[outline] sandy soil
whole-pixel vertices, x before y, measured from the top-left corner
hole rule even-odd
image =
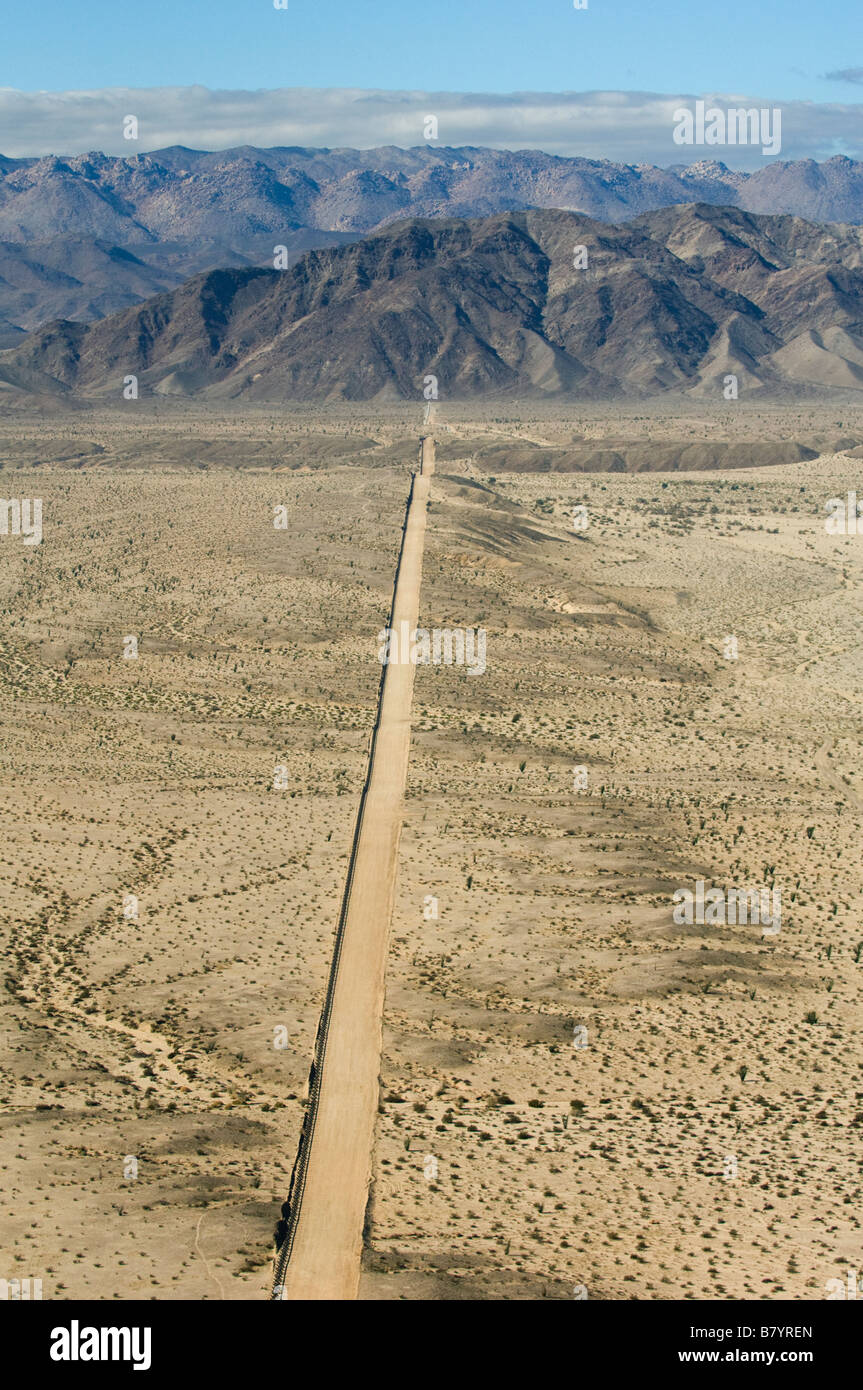
[[[2,1243],[14,1275],[43,1277],[44,1297],[261,1298],[271,1275],[272,1230],[289,1185],[312,1044],[323,994],[380,673],[373,639],[388,613],[406,479],[384,472],[360,478],[345,470],[337,477],[63,473],[16,474],[15,484],[44,497],[45,539],[29,551],[7,536],[2,554],[2,725],[3,925],[7,988],[3,1014]],[[139,635],[139,659],[121,657],[126,634]],[[288,506],[289,530],[273,528],[273,507]],[[138,896],[139,920],[123,919],[124,898]],[[285,768],[285,789],[273,789],[275,768]]]
[[[434,428],[461,446],[432,480],[420,622],[487,628],[488,672],[420,667],[387,991],[381,1097],[361,1298],[720,1298],[825,1297],[824,1283],[860,1263],[861,986],[859,689],[863,537],[826,535],[825,501],[860,485],[859,462],[834,451],[802,464],[721,474],[549,475],[485,471],[471,444],[628,433],[635,439],[863,437],[854,409],[677,413],[664,410],[497,418],[446,409]],[[42,1277],[45,1297],[266,1298],[271,1270],[271,1232],[288,1186],[380,674],[375,640],[389,602],[417,413],[396,407],[355,414],[92,416],[16,420],[0,443],[4,494],[44,498],[44,543],[0,537],[0,698],[6,978],[0,1057],[3,1276]],[[717,886],[782,883],[782,932],[765,941],[756,927],[676,927],[670,895],[700,877]],[[139,635],[138,661],[122,659],[127,634]],[[570,513],[586,505],[589,527],[573,532]],[[277,504],[288,506],[288,531],[272,527]],[[122,916],[127,895],[139,897],[138,921]],[[722,657],[727,635],[738,637],[738,661]],[[574,791],[573,767],[584,765],[589,785]]]

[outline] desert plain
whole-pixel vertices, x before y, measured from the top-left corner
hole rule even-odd
[[[426,628],[485,628],[487,667],[419,666],[384,1021],[381,1090],[360,1297],[365,1299],[824,1299],[829,1281],[863,1267],[860,1210],[863,769],[859,748],[863,537],[826,532],[827,500],[860,492],[863,411],[850,402],[550,404],[507,400],[440,405],[419,618]],[[6,1278],[42,1278],[44,1298],[257,1300],[269,1296],[275,1224],[288,1191],[379,686],[378,633],[386,624],[410,474],[417,465],[422,403],[277,407],[144,400],[118,408],[8,410],[0,428],[3,496],[43,499],[42,543],[0,535],[0,712],[4,989],[0,1041],[0,1238]],[[782,887],[782,929],[673,922],[673,892],[695,884]]]

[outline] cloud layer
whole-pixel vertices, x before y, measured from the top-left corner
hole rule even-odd
[[[663,165],[716,157],[733,167],[752,169],[767,163],[759,148],[678,146],[673,143],[674,111],[695,102],[694,94],[669,95],[641,92],[472,94],[336,89],[214,90],[195,86],[58,92],[27,92],[0,88],[0,153],[14,157],[92,152],[127,155],[179,144],[198,149],[221,149],[239,145],[372,148],[381,145],[414,146],[424,143],[424,118],[433,113],[439,120],[439,144],[541,149],[550,153]],[[780,107],[782,111],[782,159],[825,158],[840,153],[863,159],[863,104],[776,102],[753,96],[697,94],[716,106]],[[123,138],[124,117],[138,117],[139,139]]]

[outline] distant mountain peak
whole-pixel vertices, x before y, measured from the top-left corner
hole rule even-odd
[[[393,145],[368,150],[244,146],[205,152],[180,145],[121,157],[94,151],[81,155],[15,160],[0,158],[0,322],[30,330],[49,318],[91,319],[128,306],[212,266],[272,265],[276,246],[287,246],[292,254],[313,246],[338,245],[409,217],[481,217],[528,208],[574,209],[606,223],[619,224],[661,208],[701,202],[758,213],[794,215],[818,222],[863,223],[863,165],[841,153],[820,164],[807,160],[771,164],[752,173],[739,172],[712,158],[665,168],[520,150],[422,144],[405,149]],[[138,263],[107,262],[98,246],[127,247]],[[63,245],[73,239],[78,244],[74,268],[63,265]],[[88,238],[94,250],[88,260],[81,247]]]

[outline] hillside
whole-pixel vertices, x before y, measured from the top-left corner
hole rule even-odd
[[[193,277],[183,286],[89,325],[57,320],[0,354],[0,381],[19,391],[107,398],[121,396],[123,377],[136,375],[141,392],[260,400],[364,400],[421,397],[426,376],[437,377],[441,397],[466,399],[497,392],[594,398],[679,391],[716,395],[730,372],[738,377],[740,391],[812,393],[828,389],[859,390],[863,384],[863,230],[700,205],[658,211],[615,226],[561,211],[531,211],[476,220],[404,221],[344,247],[311,251],[288,270],[224,269]],[[575,268],[574,247],[586,247],[587,268]]]
[[[410,149],[391,147],[363,150],[239,148],[207,153],[178,147],[122,158],[93,153],[69,158],[0,159],[0,346],[56,317],[88,321],[139,302],[204,270],[229,266],[272,265],[275,244],[299,252],[310,247],[341,244],[406,218],[474,218],[534,208],[564,209],[606,222],[622,222],[659,208],[696,202],[730,206],[761,214],[789,214],[817,221],[863,223],[863,164],[839,155],[820,164],[810,160],[776,163],[747,175],[710,160],[666,169],[550,155],[538,151],[426,146]]]

